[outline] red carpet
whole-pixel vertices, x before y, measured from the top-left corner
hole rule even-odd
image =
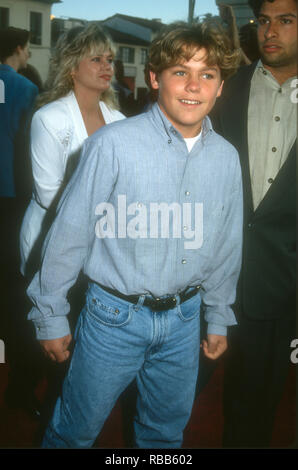
[[[204,449],[221,447],[221,439],[223,423],[221,393],[223,377],[223,363],[216,370],[208,384],[195,402],[191,419],[185,431],[184,448],[199,448]],[[37,448],[35,437],[39,424],[22,410],[13,410],[5,406],[3,398],[8,379],[8,364],[0,364],[0,448]],[[292,366],[283,397],[278,410],[272,443],[272,448],[288,448],[294,445],[295,437],[295,366]],[[95,447],[116,449],[125,448],[125,429],[123,429],[123,406],[118,402],[106,423],[100,437],[96,442]],[[43,399],[46,388],[46,383],[42,382],[36,391],[40,400]]]

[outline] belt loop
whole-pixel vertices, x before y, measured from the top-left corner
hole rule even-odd
[[[142,307],[145,299],[145,295],[140,295],[140,296],[137,303],[134,308],[137,311]]]

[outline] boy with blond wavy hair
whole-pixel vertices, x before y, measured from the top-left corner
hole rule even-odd
[[[85,306],[80,316],[75,335],[75,344],[69,371],[43,442],[43,447],[91,447],[120,394],[135,378],[138,386],[137,414],[135,420],[135,439],[137,448],[173,448],[181,446],[185,427],[190,416],[195,394],[200,348],[199,315],[203,304],[209,333],[203,347],[206,356],[215,360],[226,350],[226,327],[236,322],[230,306],[234,301],[236,284],[240,268],[242,239],[242,187],[238,155],[234,148],[214,132],[207,116],[221,92],[223,79],[236,68],[238,53],[231,50],[228,39],[219,31],[205,25],[176,24],[170,27],[153,42],[149,55],[149,74],[151,87],[157,93],[157,101],[148,112],[104,127],[86,141],[77,170],[64,194],[57,217],[45,243],[42,267],[28,290],[35,306],[29,314],[37,329],[37,336],[46,354],[55,361],[60,362],[68,358],[71,337],[66,315],[69,309],[66,299],[67,292],[82,268],[90,280]]]

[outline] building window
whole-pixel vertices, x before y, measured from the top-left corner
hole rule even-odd
[[[31,34],[30,43],[32,44],[41,45],[42,43],[42,13],[34,12],[30,12],[30,30]]]
[[[9,8],[4,7],[0,7],[0,29],[3,29],[8,27],[9,25]]]
[[[148,54],[148,50],[144,48],[142,48],[141,51],[141,64],[146,64]]]
[[[121,59],[123,63],[134,63],[135,49],[130,47],[120,47],[119,50],[119,55],[120,61]]]

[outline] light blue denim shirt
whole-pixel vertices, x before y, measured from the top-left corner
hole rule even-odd
[[[226,335],[226,327],[236,323],[231,306],[235,299],[236,285],[240,271],[242,244],[242,183],[238,154],[234,147],[214,132],[208,117],[203,121],[202,135],[189,153],[184,140],[156,104],[146,113],[104,126],[85,141],[78,166],[60,201],[57,216],[44,242],[42,267],[30,284],[28,293],[34,304],[28,318],[34,321],[38,339],[53,339],[69,334],[67,292],[75,282],[81,269],[91,280],[126,294],[148,294],[158,297],[175,294],[189,286],[202,285],[201,295],[205,308],[205,318],[208,323],[208,333]]]

